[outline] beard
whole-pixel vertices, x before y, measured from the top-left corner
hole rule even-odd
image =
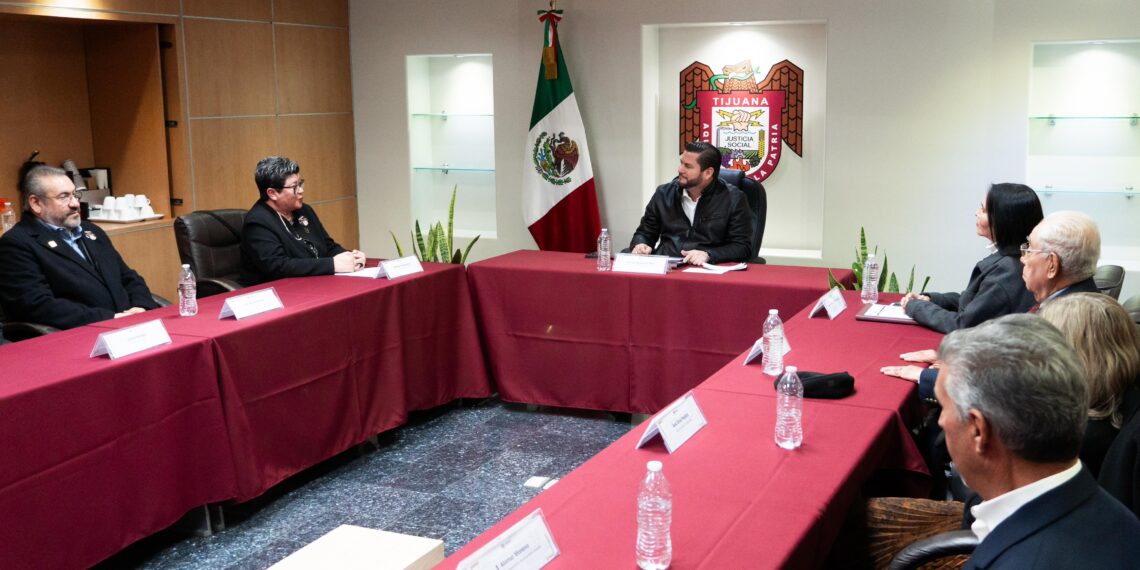
[[[50,219],[48,220],[51,224],[71,230],[78,228],[81,224],[81,218],[79,210],[75,210],[73,211],[69,211],[68,213],[58,217],[58,219]]]

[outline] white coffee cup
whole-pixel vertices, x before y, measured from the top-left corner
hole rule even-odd
[[[109,209],[104,209],[104,217],[109,220],[118,220],[122,219],[121,212],[118,208],[111,208]]]
[[[134,195],[134,201],[133,206],[140,208],[150,205],[152,203],[144,194]]]
[[[116,198],[112,196],[106,196],[103,201],[103,210],[113,210],[116,206]]]
[[[145,218],[146,217],[151,217],[155,215],[153,208],[149,204],[140,207],[140,216]]]
[[[103,190],[108,189],[108,173],[107,169],[90,169],[89,172],[94,179],[95,179],[96,189]]]
[[[121,196],[114,199],[114,208],[117,210],[124,210],[129,207],[131,203],[126,196]],[[131,200],[133,200],[133,195],[131,195]]]
[[[97,205],[92,205],[89,209],[89,219],[103,219],[103,210],[101,206]]]

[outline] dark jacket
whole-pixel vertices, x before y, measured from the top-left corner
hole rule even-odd
[[[80,241],[94,263],[86,260],[73,250],[62,238],[38,222],[32,214],[25,214],[19,223],[0,237],[0,302],[7,320],[32,322],[65,329],[113,318],[116,313],[135,307],[151,309],[158,308],[143,278],[126,265],[103,230],[88,221],[80,225],[85,233]]]
[[[303,205],[293,213],[293,222],[289,225],[273,210],[262,201],[257,201],[245,216],[240,247],[242,268],[240,280],[243,285],[248,286],[288,277],[334,274],[333,256],[346,251],[328,235],[315,212],[309,205]]]
[[[1053,296],[1046,299],[1042,304],[1074,293],[1098,293],[1101,291],[1097,286],[1093,277],[1077,282],[1058,292]]]
[[[976,264],[966,289],[960,293],[929,293],[930,301],[914,300],[906,304],[906,313],[924,326],[943,333],[974,326],[990,319],[1008,314],[1025,312],[1035,304],[1034,296],[1028,291],[1022,278],[1022,268],[1018,247],[1014,246],[991,254]]]
[[[1140,520],[1099,487],[1087,469],[1082,468],[1077,476],[1023,506],[1002,522],[980,543],[967,562],[965,568],[1008,568],[1012,569],[1033,568],[1080,568],[1115,569],[1136,568],[1140,557]]]
[[[1108,492],[1119,500],[1135,514],[1140,517],[1140,377],[1125,393],[1121,407],[1123,422],[1121,430],[1107,451],[1102,464],[1099,476],[1100,485]]]
[[[654,253],[658,255],[680,256],[682,250],[700,250],[709,253],[709,263],[747,261],[751,256],[751,216],[746,197],[741,191],[715,177],[698,201],[694,217],[694,223],[690,223],[681,206],[682,188],[676,179],[657,188],[648,205],[630,244],[631,248],[639,244],[645,244],[655,248]]]

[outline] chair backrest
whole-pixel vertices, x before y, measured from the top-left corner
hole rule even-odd
[[[222,209],[209,211],[199,211],[178,217],[174,224],[175,235],[180,258],[183,264],[189,264],[197,276],[207,278],[237,279],[241,270],[241,259],[240,252],[241,232],[245,211],[238,209]]]
[[[762,184],[755,180],[746,176],[744,171],[732,169],[720,168],[719,175],[721,180],[738,188],[744,193],[749,203],[749,207],[753,215],[752,226],[752,257],[758,256],[762,241],[765,228],[767,207],[766,192]]]
[[[1140,293],[1131,297],[1122,303],[1123,307],[1131,316],[1134,322],[1140,327]]]
[[[1124,267],[1116,265],[1104,265],[1098,267],[1094,275],[1094,280],[1096,285],[1100,292],[1118,300],[1122,287],[1125,275]]]

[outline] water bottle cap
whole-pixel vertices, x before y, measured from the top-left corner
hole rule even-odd
[[[786,366],[785,369],[785,373],[791,374],[792,373],[797,373],[798,368],[795,366]]]
[[[662,469],[662,463],[659,461],[647,461],[647,467],[648,471],[653,472],[660,472]]]
[[[183,270],[191,268],[190,267],[189,264],[182,264],[181,266]]]
[[[778,309],[770,309],[769,311],[769,315],[777,315],[778,313]]]
[[[867,255],[867,259],[870,259],[875,258],[875,254],[873,253],[868,253]]]

